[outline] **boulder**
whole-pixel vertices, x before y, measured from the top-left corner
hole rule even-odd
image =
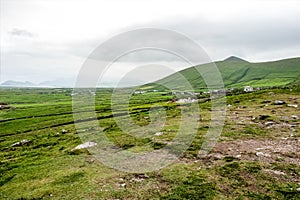
[[[286,104],[286,102],[281,100],[275,100],[274,103],[274,105],[281,105]]]
[[[267,126],[271,126],[275,124],[276,123],[272,121],[269,121],[265,122],[266,127]]]
[[[164,135],[163,134],[163,132],[158,132],[153,135],[158,136]]]
[[[67,130],[63,129],[62,130],[62,134],[64,134],[68,132]]]
[[[11,147],[16,147],[21,146],[28,145],[32,142],[29,140],[25,139],[23,140],[22,140],[11,145]]]
[[[276,175],[285,175],[285,173],[277,170],[266,169],[265,171]]]
[[[10,109],[12,107],[10,106],[6,103],[0,103],[0,110],[6,109]]]
[[[84,143],[79,145],[75,147],[72,151],[77,150],[83,149],[95,146],[98,144],[95,142],[86,142]]]
[[[271,155],[266,153],[260,152],[256,152],[256,156],[261,157],[271,157]]]
[[[212,153],[208,155],[207,154],[207,158],[210,160],[222,160],[225,156],[219,153]]]

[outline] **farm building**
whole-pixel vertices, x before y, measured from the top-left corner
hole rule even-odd
[[[249,86],[245,86],[244,88],[244,92],[252,92],[253,91],[253,87]]]

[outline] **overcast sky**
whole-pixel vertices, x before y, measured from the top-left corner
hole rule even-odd
[[[39,82],[61,78],[70,79],[76,77],[80,68],[90,53],[104,41],[117,34],[137,28],[152,27],[173,30],[183,34],[196,41],[206,52],[212,60],[221,60],[231,55],[238,56],[253,62],[273,60],[300,56],[300,1],[276,0],[245,1],[241,0],[237,1],[161,0],[46,0],[1,0],[1,28],[0,32],[1,46],[1,73],[0,82],[10,80]],[[140,65],[147,65],[149,71],[149,62],[158,58],[155,53],[148,57],[143,52],[116,62],[107,72],[105,81],[116,81],[135,66]],[[160,63],[173,69],[171,70],[162,70],[164,73],[155,73],[159,77],[188,66],[167,56],[165,60],[159,59]]]

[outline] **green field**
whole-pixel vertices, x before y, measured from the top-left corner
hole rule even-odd
[[[199,152],[210,123],[211,102],[208,96],[199,96],[199,126],[196,131],[197,133],[190,146],[176,161],[169,166],[156,171],[144,173],[127,173],[105,166],[86,150],[74,151],[73,148],[82,143],[80,132],[75,128],[73,116],[71,89],[36,89],[0,88],[0,104],[8,106],[0,111],[0,199],[204,199],[300,199],[300,137],[299,118],[300,92],[299,85],[291,85],[283,88],[261,90],[251,93],[238,92],[234,94],[228,94],[226,99],[227,103],[226,119],[221,136],[215,148],[204,158],[199,158]],[[95,107],[83,107],[77,112],[82,112],[82,120],[75,122],[86,128],[84,134],[92,132],[92,123],[96,121],[109,139],[118,147],[134,152],[149,152],[158,150],[170,144],[178,131],[181,120],[181,109],[191,109],[190,104],[180,105],[172,100],[176,98],[169,92],[150,92],[131,96],[129,106],[129,113],[135,123],[144,126],[150,124],[150,109],[162,106],[166,111],[166,122],[161,130],[162,134],[157,135],[153,132],[145,137],[134,137],[122,131],[116,123],[117,118],[121,118],[126,114],[121,104],[116,116],[112,116],[111,103],[111,89],[97,89],[95,99]],[[251,64],[252,68],[248,71],[247,76],[237,78],[238,73],[231,72],[231,85],[238,86],[240,81],[252,76],[257,76],[255,69],[260,68],[262,64]],[[291,68],[289,77],[278,77],[277,83],[288,83],[298,75]],[[25,139],[30,141],[27,145],[11,146],[15,143]],[[83,118],[91,112],[95,112],[97,119]],[[274,100],[281,100],[287,103],[282,105],[273,105]],[[269,79],[276,75],[275,71],[268,73]],[[266,77],[254,83],[258,85],[265,81]],[[274,68],[281,66],[277,63],[271,64]],[[244,70],[248,64],[244,65],[238,70]],[[298,105],[298,107],[288,106],[289,104]]]

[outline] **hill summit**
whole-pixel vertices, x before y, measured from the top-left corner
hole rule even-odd
[[[241,58],[235,56],[231,56],[227,58],[223,61],[232,62],[249,62]]]

